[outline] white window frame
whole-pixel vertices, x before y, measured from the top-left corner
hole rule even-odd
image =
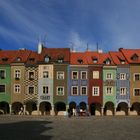
[[[4,71],[4,80],[6,77],[6,70],[4,69],[0,69],[0,71]]]
[[[135,89],[139,89],[140,91],[140,88],[133,88],[133,96],[138,97],[140,96],[136,96],[135,93]]]
[[[106,79],[108,80],[112,80],[113,78],[113,74],[111,73],[106,73]],[[111,74],[111,77],[109,78],[108,79],[108,74]]]
[[[71,95],[77,96],[78,94],[78,86],[72,86],[71,89]],[[73,88],[76,87],[77,89],[77,94],[73,94]]]
[[[107,86],[106,89],[105,93],[106,91],[106,95],[113,95],[113,87],[111,86]],[[107,88],[111,88],[111,93],[107,93]]]
[[[33,95],[35,92],[35,86],[30,86],[29,84],[28,88],[28,92],[27,93],[31,95]],[[33,87],[34,88],[34,92],[33,93],[29,93],[29,87]]]
[[[5,87],[5,92],[0,92],[0,94],[3,93],[5,94],[6,92],[6,84],[0,84],[0,85],[4,85]]]
[[[80,92],[82,96],[87,95],[87,86],[81,86],[81,91]],[[82,94],[82,88],[86,88],[86,94]]]
[[[19,69],[15,69],[14,72],[14,78],[19,78],[20,80],[21,76],[21,70]],[[19,77],[16,77],[16,71],[19,71],[19,75],[18,73]]]
[[[14,93],[19,93],[17,94],[21,93],[21,85],[19,84],[14,84]],[[16,86],[19,86],[19,92],[16,92]]]
[[[91,72],[93,73],[93,79],[99,79],[100,76],[99,71],[95,71]],[[96,77],[95,75],[96,73]]]
[[[48,85],[43,85],[42,88],[42,93],[45,95],[49,95],[50,91],[50,89]],[[44,93],[43,90],[44,87],[48,87],[48,93]]]
[[[133,81],[140,81],[140,80],[135,80],[135,75],[139,75],[140,78],[140,73],[134,73],[133,76]]]
[[[120,80],[126,80],[126,73],[120,73]],[[121,75],[124,75],[124,77],[123,79]]]
[[[81,79],[84,80],[87,79],[87,71],[81,71]],[[84,79],[82,77],[82,73],[85,72],[86,74],[86,78]]]
[[[65,79],[64,72],[65,71],[57,71],[57,80],[64,80]],[[59,78],[59,73],[62,73],[62,78]]]
[[[100,87],[98,86],[92,86],[92,96],[99,96],[100,94]],[[97,90],[97,94],[95,94],[95,90]]]
[[[78,78],[78,71],[72,71],[72,79],[75,80],[79,79]],[[73,73],[76,72],[77,74],[77,75],[76,79],[73,78]]]
[[[43,71],[43,78],[44,78],[49,78],[49,71]],[[44,74],[44,73],[48,73],[48,77],[45,77]]]
[[[123,95],[121,96],[126,95],[127,91],[127,88],[125,87],[120,87],[120,95]],[[121,93],[121,89],[124,89],[125,92],[123,93]]]
[[[56,87],[57,91],[57,95],[60,96],[64,96],[65,91],[64,90],[64,86],[58,86]],[[62,88],[63,90],[63,94],[59,95],[61,94],[58,94],[58,88]]]

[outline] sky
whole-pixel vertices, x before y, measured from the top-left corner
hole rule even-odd
[[[116,51],[120,48],[140,48],[140,0],[0,0],[0,48],[3,50],[16,50],[20,48],[24,48],[37,51],[37,46],[39,41],[43,43],[46,47],[51,48],[63,48],[67,47],[72,48],[76,51],[84,51],[88,48],[93,51],[97,51],[97,43],[100,50],[101,48],[104,52],[111,51]]]

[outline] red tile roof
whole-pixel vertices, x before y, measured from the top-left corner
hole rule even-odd
[[[128,63],[140,63],[140,49],[125,49],[121,48],[120,51],[121,53],[122,51],[122,53],[126,59]],[[139,60],[135,61],[131,59],[134,54],[135,56],[135,53],[138,57],[138,59]]]
[[[59,60],[57,59],[61,57],[65,60],[62,61],[67,62],[71,61],[70,60],[70,49],[68,48],[47,48],[43,47],[42,52],[39,56],[39,61],[44,61],[44,57],[47,56],[48,56],[52,59],[50,60],[54,62],[56,61]]]
[[[83,52],[71,52],[70,55],[70,64],[73,65],[87,65],[88,63],[86,54]],[[80,60],[82,60],[81,64],[80,62],[79,59]]]
[[[124,65],[125,64],[128,64],[126,60],[125,59],[125,58],[121,52],[109,52],[110,56],[111,55],[113,62],[117,65],[121,65],[122,64],[121,61],[125,61]]]
[[[13,62],[18,53],[18,51],[14,50],[1,50],[0,53],[0,64],[9,64]]]

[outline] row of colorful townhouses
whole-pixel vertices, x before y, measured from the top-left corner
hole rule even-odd
[[[22,112],[25,114],[36,115],[34,114],[43,115],[64,115],[68,109],[68,108],[73,109],[87,110],[91,115],[140,115],[140,49],[126,49],[120,48],[118,51],[105,53],[101,51],[94,51],[76,52],[72,51],[68,48],[48,48],[44,47],[41,43],[39,43],[37,52],[25,49],[15,50],[1,50],[0,53],[0,114],[18,114]]]

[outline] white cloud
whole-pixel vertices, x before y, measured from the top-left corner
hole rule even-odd
[[[95,50],[96,48],[96,42],[94,45],[92,42],[92,44],[86,40],[81,38],[79,34],[77,32],[73,31],[70,32],[69,43],[71,44],[69,46],[72,50],[72,48],[76,51],[85,51],[87,48],[87,44],[88,46],[88,47],[90,50]]]

